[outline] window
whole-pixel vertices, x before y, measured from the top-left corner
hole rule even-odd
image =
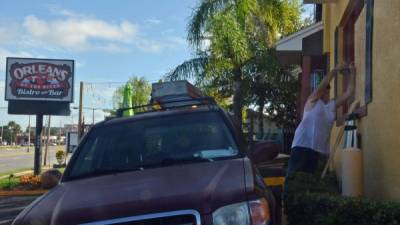
[[[358,21],[359,17],[365,6],[364,1],[351,1],[346,9],[341,21],[339,25],[335,31],[335,56],[335,65],[341,61],[346,62],[355,62],[355,25]],[[335,97],[339,96],[345,92],[349,83],[349,78],[346,76],[337,76],[335,79]],[[342,125],[345,119],[345,115],[347,114],[351,103],[355,101],[355,96],[351,96],[353,97],[342,107],[338,109],[336,113],[337,117],[337,125]]]
[[[90,133],[86,142],[79,148],[77,159],[73,162],[71,171],[66,179],[105,173],[116,171],[128,171],[150,167],[158,167],[171,165],[171,164],[188,162],[188,160],[210,161],[234,157],[238,156],[239,151],[231,133],[218,113],[212,112],[205,113],[194,113],[183,115],[171,116],[147,119],[101,127],[97,128]]]

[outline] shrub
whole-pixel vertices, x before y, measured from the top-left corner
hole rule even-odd
[[[334,178],[330,178],[321,181],[318,176],[306,174],[297,174],[287,182],[289,182],[288,196],[285,200],[286,211],[288,216],[288,224],[291,225],[365,225],[381,225],[386,224],[391,225],[400,224],[400,204],[391,202],[382,202],[358,198],[342,197],[339,193],[334,184]]]
[[[64,160],[65,158],[65,152],[62,150],[60,150],[56,152],[56,158],[60,165]]]
[[[287,206],[288,214],[288,224],[305,225],[380,225],[399,224],[400,220],[400,204],[388,202],[381,202],[363,199],[345,197],[338,195],[333,195],[318,193],[306,193],[302,194],[297,194]]]
[[[7,178],[1,179],[0,182],[0,189],[2,189],[6,190],[11,189],[15,187],[19,184],[19,179],[17,178],[12,174]]]
[[[41,184],[41,180],[40,176],[30,175],[24,175],[20,177],[20,184],[32,187],[39,187]]]
[[[45,189],[49,189],[52,188],[58,184],[59,180],[60,180],[62,175],[60,171],[56,169],[52,169],[45,172],[41,175],[41,187]]]

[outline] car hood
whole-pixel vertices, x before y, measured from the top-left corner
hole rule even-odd
[[[231,159],[218,161],[179,165],[167,167],[147,169],[143,170],[95,177],[61,183],[34,205],[24,219],[24,224],[32,224],[33,220],[37,220],[38,224],[77,224],[122,217],[161,212],[188,209],[193,209],[203,214],[207,214],[224,205],[246,200],[244,168],[243,159]]]

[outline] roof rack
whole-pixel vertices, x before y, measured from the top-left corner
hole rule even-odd
[[[134,114],[136,115],[150,112],[163,111],[180,108],[186,108],[190,107],[195,108],[199,106],[206,105],[210,110],[217,109],[218,109],[218,105],[212,97],[204,97],[200,98],[191,98],[176,100],[168,100],[160,102],[155,101],[155,102],[145,105],[133,106],[135,107],[122,108],[118,109],[116,113],[116,117],[121,117],[123,116],[123,112],[129,110],[134,110]]]

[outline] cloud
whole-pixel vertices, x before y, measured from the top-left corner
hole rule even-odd
[[[137,26],[130,22],[124,21],[119,24],[114,24],[101,20],[96,19],[74,18],[59,19],[54,21],[45,21],[33,15],[30,15],[24,18],[23,26],[34,41],[38,41],[45,45],[51,44],[58,48],[69,49],[79,51],[87,50],[93,47],[90,41],[111,41],[123,43],[131,43],[137,35]]]
[[[172,43],[174,43],[178,45],[187,45],[188,43],[186,39],[181,37],[175,36],[171,36],[166,39],[168,40]]]
[[[104,51],[110,53],[124,53],[129,52],[128,49],[113,43],[108,43],[108,44],[100,46],[97,46],[96,49],[102,51]]]
[[[143,51],[149,53],[155,53],[160,52],[164,47],[165,49],[165,45],[162,44],[158,42],[150,40],[142,39],[140,40],[139,40],[135,43],[136,47],[137,47]]]
[[[147,28],[144,24],[159,24],[163,22],[156,18],[151,18],[144,21],[142,25],[127,20],[119,21],[110,21],[97,18],[92,15],[87,15],[63,8],[56,4],[44,5],[52,16],[50,17],[42,17],[33,14],[25,16],[22,21],[0,21],[0,48],[12,49],[29,49],[28,52],[43,52],[43,50],[50,52],[49,54],[58,54],[61,52],[86,52],[91,51],[111,53],[125,53],[137,50],[146,53],[159,53],[166,50],[171,50],[179,48],[185,44],[185,40],[172,34],[175,30],[158,31],[160,35],[153,37],[145,33]],[[14,54],[25,56],[27,52],[12,50]],[[0,69],[5,67],[0,65]]]
[[[177,31],[174,29],[170,28],[168,29],[167,29],[163,31],[161,31],[161,34],[164,35],[175,33]]]
[[[158,19],[154,18],[150,18],[152,19],[147,19],[144,21],[146,24],[150,24],[155,25],[161,24],[162,21]]]
[[[6,58],[9,57],[33,57],[31,53],[24,51],[19,51],[13,52],[3,48],[0,48],[0,71],[5,71],[6,69]]]
[[[75,60],[75,64],[76,68],[81,68],[85,66],[85,63],[84,62],[76,61]]]
[[[47,8],[50,13],[57,16],[61,16],[79,18],[96,18],[93,16],[91,16],[83,14],[67,9],[63,8],[61,5],[57,4],[49,3],[51,4],[44,4],[44,7]]]
[[[19,32],[18,25],[17,23],[12,23],[0,22],[0,43],[4,44],[13,42],[17,37]]]

